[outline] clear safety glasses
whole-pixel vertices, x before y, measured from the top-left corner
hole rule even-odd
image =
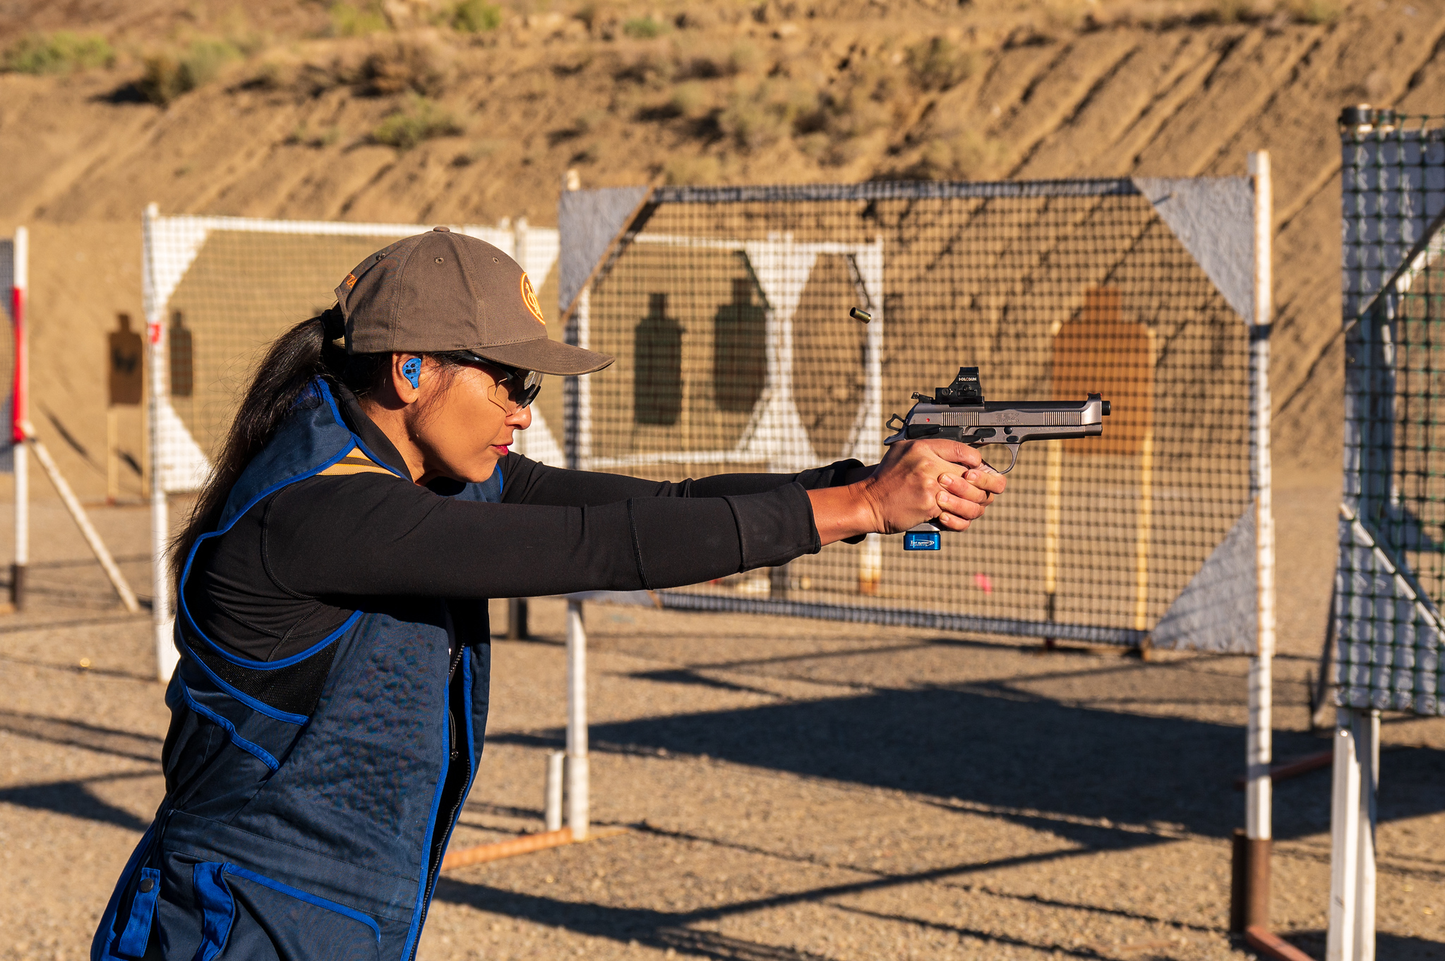
[[[539,392],[544,375],[538,372],[506,366],[472,354],[472,359],[476,362],[501,373],[491,393],[492,401],[509,414],[517,409],[530,406]]]

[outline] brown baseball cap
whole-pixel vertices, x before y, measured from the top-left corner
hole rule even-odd
[[[402,239],[368,257],[348,274],[335,291],[345,322],[345,348],[352,353],[416,352],[433,353],[466,350],[503,365],[556,375],[578,375],[599,371],[614,362],[611,356],[549,339],[534,287],[520,265],[498,247],[440,226],[429,232]]]

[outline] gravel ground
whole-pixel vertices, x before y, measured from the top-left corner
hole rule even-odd
[[[1160,654],[1150,664],[1109,652],[1041,652],[1032,643],[905,630],[589,605],[594,820],[630,829],[623,835],[447,873],[418,953],[422,959],[704,957],[742,959],[997,958],[1204,959],[1248,956],[1226,934],[1230,832],[1243,821],[1243,796],[1232,788],[1243,751],[1245,658]],[[113,881],[161,797],[158,755],[167,718],[154,672],[148,618],[124,615],[56,503],[38,502],[30,609],[0,621],[0,872],[12,882],[0,904],[0,959],[81,959]],[[1445,957],[1445,721],[1386,717],[1380,803],[1379,957],[1384,961]],[[452,849],[540,829],[544,753],[561,745],[564,671],[561,601],[533,602],[534,641],[495,641],[494,705],[487,753]],[[1277,784],[1274,929],[1321,957],[1328,884],[1328,770]],[[1277,666],[1277,758],[1319,751],[1329,742],[1308,732],[1304,684],[1317,652],[1327,580],[1283,563],[1280,604],[1287,617]],[[140,593],[150,593],[143,508],[121,507],[96,510],[96,521]],[[1330,535],[1281,497],[1282,559],[1329,555]]]

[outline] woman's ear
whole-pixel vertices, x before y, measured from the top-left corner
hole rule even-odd
[[[423,360],[420,355],[409,353],[394,353],[392,357],[391,370],[391,380],[393,388],[401,402],[408,405],[414,403],[420,396],[422,381],[424,377]]]

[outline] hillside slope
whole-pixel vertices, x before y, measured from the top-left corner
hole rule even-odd
[[[1445,69],[1435,56],[1445,29],[1445,0],[1391,0],[1354,4],[1321,24],[1283,13],[1231,23],[1186,6],[998,7],[866,2],[678,5],[665,15],[591,7],[507,15],[496,29],[471,36],[426,23],[417,4],[386,5],[396,28],[358,37],[324,37],[326,9],[314,4],[256,6],[245,30],[270,32],[220,67],[216,80],[161,107],[145,101],[138,86],[146,56],[225,24],[167,2],[41,4],[16,1],[0,8],[0,42],[40,27],[108,30],[119,52],[115,65],[56,77],[0,73],[0,233],[21,222],[33,228],[34,394],[75,443],[59,443],[67,470],[90,497],[103,492],[103,476],[75,451],[103,449],[102,340],[117,311],[139,316],[139,212],[152,200],[164,211],[376,221],[492,222],[505,216],[552,224],[563,171],[575,167],[586,187],[651,181],[790,182],[902,177],[1023,178],[1242,174],[1250,149],[1273,154],[1278,237],[1274,369],[1277,459],[1283,468],[1323,476],[1337,469],[1340,425],[1338,111],[1361,99],[1418,113],[1445,113]],[[374,142],[385,119],[431,115],[443,132],[408,150]]]

